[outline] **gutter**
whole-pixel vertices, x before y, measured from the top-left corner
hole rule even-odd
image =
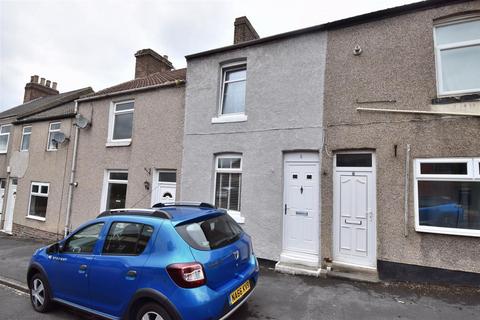
[[[160,84],[149,86],[131,89],[124,90],[115,92],[107,93],[99,95],[81,98],[75,101],[78,102],[82,102],[95,100],[110,97],[126,94],[135,92],[139,92],[144,91],[160,88],[173,87],[183,85],[187,82],[184,80],[173,80],[175,81],[171,81]]]
[[[70,230],[70,224],[72,208],[73,192],[76,168],[77,152],[78,148],[79,132],[79,128],[74,122],[75,130],[75,134],[73,150],[71,170],[69,184],[67,200],[67,204],[65,222],[64,235],[65,237],[69,234]],[[75,100],[74,114],[78,114],[78,100]]]
[[[45,117],[32,119],[26,119],[18,120],[11,123],[14,124],[14,125],[26,123],[32,123],[44,121],[54,120],[71,118],[76,116],[76,112],[72,112],[61,115],[58,115]]]
[[[455,112],[433,111],[413,110],[395,109],[373,108],[366,108],[360,107],[355,109],[360,112],[375,112],[392,113],[415,114],[432,115],[447,116],[463,116],[480,117],[480,113],[473,113]]]

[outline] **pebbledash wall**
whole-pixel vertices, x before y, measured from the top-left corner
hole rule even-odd
[[[308,150],[320,153],[322,146],[322,119],[326,37],[325,33],[320,32],[243,47],[199,57],[187,58],[187,77],[184,144],[182,172],[182,199],[214,203],[215,156],[224,153],[239,153],[242,157],[241,215],[246,221],[242,226],[253,237],[255,252],[259,257],[278,261],[282,250],[283,175],[284,153],[289,151]],[[212,118],[218,117],[222,75],[221,68],[225,63],[243,61],[247,64],[245,114],[248,118],[245,122],[212,123]]]
[[[342,150],[369,149],[374,151],[376,156],[377,196],[377,255],[379,271],[382,278],[382,267],[390,262],[403,264],[480,273],[480,243],[478,237],[456,236],[416,232],[415,227],[413,158],[480,157],[480,117],[469,117],[357,112],[356,107],[367,107],[414,110],[432,110],[432,99],[437,98],[433,30],[436,19],[455,14],[462,14],[480,10],[480,1],[473,1],[425,10],[329,31],[326,68],[324,124],[326,128],[326,150],[323,154],[323,170],[326,174],[322,180],[322,255],[324,259],[332,259],[333,175],[333,153]],[[409,182],[407,235],[405,237],[404,200],[406,144],[411,144],[410,178]],[[364,51],[358,56],[352,55],[352,49],[359,44]],[[380,103],[387,100],[391,103]],[[480,108],[477,101],[476,108]]]
[[[96,217],[102,209],[102,194],[106,170],[128,170],[128,182],[126,200],[126,207],[151,207],[152,182],[154,169],[177,170],[177,200],[179,196],[179,177],[181,165],[184,114],[185,86],[179,82],[177,86],[135,92],[87,101],[79,102],[79,113],[91,121],[92,127],[80,130],[78,148],[77,168],[75,180],[78,184],[74,191],[73,196],[71,220],[71,225],[74,229],[89,219]],[[127,146],[118,146],[110,147],[106,146],[107,142],[109,121],[109,114],[112,103],[134,99],[133,130],[131,144]],[[150,189],[145,189],[145,182],[149,183]]]
[[[23,125],[13,125],[14,131],[11,141],[10,157],[11,177],[18,177],[17,194],[13,218],[13,234],[50,240],[61,239],[63,235],[64,214],[67,202],[68,182],[69,173],[72,156],[73,143],[59,144],[57,151],[47,151],[47,145],[50,122],[60,122],[62,131],[67,138],[72,138],[73,126],[71,118],[57,120],[36,122],[24,124],[32,126],[32,133],[30,137],[30,147],[28,152],[19,151],[22,135]],[[48,202],[45,220],[28,216],[31,186],[32,182],[49,183]]]

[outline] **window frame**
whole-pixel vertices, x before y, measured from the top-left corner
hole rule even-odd
[[[28,152],[30,147],[31,138],[32,132],[32,127],[31,125],[27,125],[22,128],[22,138],[20,144],[20,150],[18,151],[24,152]],[[29,136],[29,141],[28,148],[24,149],[23,146],[24,140],[27,135]],[[30,128],[30,132],[26,133],[25,130],[25,129]]]
[[[48,208],[48,201],[50,190],[50,183],[42,182],[38,182],[32,181],[30,185],[29,199],[29,203],[28,205],[26,218],[41,221],[46,221],[47,212]],[[47,207],[45,213],[45,217],[35,216],[37,215],[31,215],[30,212],[32,201],[32,196],[43,197],[47,198]],[[47,186],[48,190],[46,194],[41,192],[41,187],[43,186]],[[33,192],[33,187],[34,185],[38,186],[39,190],[38,192]]]
[[[104,243],[101,250],[100,255],[105,256],[139,256],[145,253],[151,240],[154,236],[154,234],[156,230],[154,226],[149,224],[139,222],[129,221],[119,220],[115,220],[110,223],[108,230],[105,235],[105,238]],[[141,225],[140,233],[138,238],[137,239],[137,245],[144,228],[146,227],[150,227],[153,229],[152,234],[147,243],[144,249],[141,253],[137,254],[126,254],[110,253],[106,253],[104,252],[106,248],[108,241],[108,237],[114,225],[118,224],[119,223],[137,224]]]
[[[95,225],[102,225],[95,244],[93,248],[92,252],[61,252],[61,254],[66,254],[73,255],[71,254],[78,255],[92,255],[95,253],[95,249],[102,237],[102,234],[104,230],[105,226],[105,222],[103,221],[98,221],[85,226],[70,235],[65,239],[64,239],[62,243],[65,249],[67,242],[69,242],[72,237],[85,230],[86,229]]]
[[[220,75],[221,79],[221,83],[219,99],[219,106],[217,112],[217,116],[212,119],[212,123],[238,122],[247,121],[248,118],[246,114],[246,101],[243,112],[231,113],[223,113],[224,101],[224,97],[226,84],[238,82],[245,82],[245,100],[246,98],[247,70],[247,64],[246,60],[226,64],[221,66],[221,71]],[[245,70],[245,78],[238,80],[231,80],[229,81],[225,80],[227,72],[232,71],[236,71],[238,70]]]
[[[6,154],[8,151],[10,139],[12,128],[13,127],[12,124],[2,124],[4,125],[0,125],[0,136],[7,136],[7,141],[5,150],[0,150],[0,154]],[[1,132],[4,127],[10,127],[10,131],[7,133],[3,133]]]
[[[132,140],[133,134],[133,128],[135,105],[135,99],[127,99],[129,100],[113,101],[111,103],[109,118],[107,144],[107,146],[126,146],[130,145]],[[116,115],[123,114],[129,114],[130,112],[132,115],[132,130],[131,137],[126,139],[114,139],[114,132]],[[133,108],[125,110],[116,111],[117,105],[125,104],[128,103],[133,103]]]
[[[120,184],[124,184],[127,185],[127,193],[128,191],[128,170],[124,169],[107,169],[104,173],[104,178],[102,191],[101,202],[101,211],[105,211],[107,207],[108,195],[108,188],[110,183]],[[126,173],[127,175],[127,180],[120,180],[110,179],[110,174],[113,173]],[[126,193],[125,198],[125,200],[127,195]]]
[[[239,173],[242,177],[243,173],[243,155],[238,153],[230,153],[226,154],[220,154],[215,157],[214,168],[213,202],[216,206],[216,195],[217,177],[217,173]],[[219,168],[219,160],[226,158],[240,158],[240,168]],[[225,209],[230,216],[238,223],[241,224],[245,223],[245,217],[242,216],[241,211]],[[241,205],[242,192],[241,192],[243,181],[240,185],[239,196],[239,201]]]
[[[464,236],[476,237],[480,237],[480,230],[442,227],[428,226],[420,225],[418,185],[420,181],[434,181],[457,182],[476,182],[480,183],[480,173],[475,173],[475,169],[473,165],[480,163],[480,158],[418,158],[414,160],[414,203],[415,225],[415,229],[417,232]],[[467,162],[467,175],[432,174],[421,174],[420,167],[422,163],[458,163],[461,162]]]
[[[471,89],[448,91],[443,90],[443,76],[441,58],[441,51],[446,50],[456,49],[469,47],[476,46],[480,46],[480,39],[476,40],[472,40],[459,42],[454,42],[447,44],[437,45],[437,28],[452,25],[459,24],[471,21],[480,20],[480,15],[475,15],[471,16],[466,16],[438,23],[433,26],[433,38],[435,61],[436,73],[436,77],[437,97],[445,97],[463,95],[476,93],[480,92],[480,87]]]
[[[56,132],[61,132],[61,127],[62,123],[59,121],[55,122],[53,122],[49,123],[48,137],[47,140],[47,151],[49,152],[54,151],[58,151],[58,145],[55,147],[50,147],[50,143],[52,134]],[[60,124],[60,128],[58,129],[52,129],[51,126],[56,124]]]

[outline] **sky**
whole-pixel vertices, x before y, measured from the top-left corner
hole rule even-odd
[[[22,104],[25,84],[30,81],[30,76],[37,75],[58,83],[58,91],[63,92],[90,86],[96,91],[134,78],[135,52],[144,48],[150,48],[163,55],[168,55],[176,68],[186,67],[185,55],[233,44],[233,24],[236,17],[247,16],[261,37],[272,35],[417,1],[397,0],[289,0],[135,0],[0,0],[0,111]]]

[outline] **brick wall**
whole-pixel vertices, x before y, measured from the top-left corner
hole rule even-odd
[[[55,241],[58,239],[62,239],[63,235],[50,232],[21,225],[14,223],[12,232],[14,236],[16,236],[26,238],[32,238],[38,240]]]

